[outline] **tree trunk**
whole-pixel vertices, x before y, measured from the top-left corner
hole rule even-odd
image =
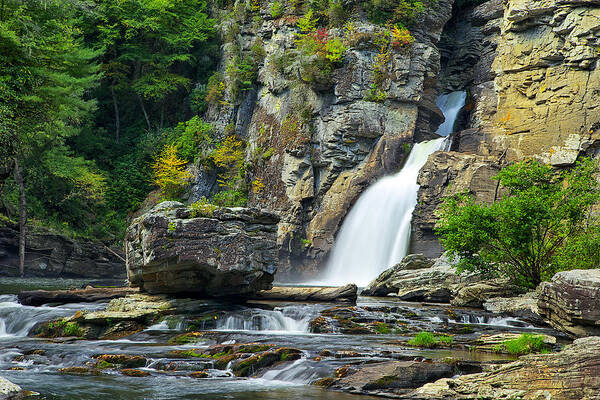
[[[15,169],[14,174],[16,182],[19,188],[19,268],[20,276],[24,277],[25,261],[25,247],[26,231],[27,209],[24,182],[20,166],[17,158],[16,157],[14,163]]]
[[[143,101],[143,99],[138,94],[138,97],[141,107],[142,110],[147,124],[148,130],[151,130],[151,126],[148,115],[145,108]]]
[[[115,139],[116,143],[119,143],[120,137],[120,121],[119,110],[117,100],[114,89],[115,80],[114,82],[114,79],[111,85],[111,93],[113,102],[113,106],[115,115]]]

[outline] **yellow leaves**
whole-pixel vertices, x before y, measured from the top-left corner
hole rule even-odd
[[[243,142],[232,135],[225,138],[225,139],[217,148],[214,153],[212,157],[215,164],[219,167],[229,167],[235,164],[241,163],[244,158],[244,146]]]
[[[254,194],[258,194],[262,192],[264,189],[264,182],[262,178],[257,178],[252,181],[252,190]]]
[[[166,145],[160,155],[152,166],[154,173],[154,182],[160,189],[162,194],[165,198],[174,199],[181,193],[188,180],[192,178],[191,174],[185,170],[186,161],[180,159],[177,155],[177,150],[176,145]]]

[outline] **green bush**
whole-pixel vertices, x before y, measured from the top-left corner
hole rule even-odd
[[[272,18],[277,18],[282,17],[285,11],[285,6],[279,1],[274,1],[276,2],[271,3],[270,10],[270,14]]]
[[[453,340],[452,336],[446,335],[436,335],[430,332],[419,332],[414,338],[410,339],[407,343],[412,346],[418,347],[429,348],[433,348],[441,344],[447,345],[452,344]]]
[[[441,206],[436,230],[444,247],[452,257],[458,260],[457,266],[459,270],[475,271],[508,277],[516,284],[530,288],[537,286],[541,281],[550,279],[557,271],[597,266],[594,262],[600,253],[600,225],[597,219],[590,217],[590,210],[600,199],[600,185],[595,176],[597,165],[593,160],[585,159],[569,170],[554,170],[551,166],[532,160],[523,161],[504,168],[494,179],[498,180],[504,195],[493,204],[477,204],[472,196],[464,194],[447,198]]]
[[[545,353],[550,351],[549,346],[544,343],[544,335],[525,334],[521,334],[518,338],[505,341],[501,344],[497,345],[494,349],[499,352],[506,352],[510,354],[521,355],[533,353]]]
[[[210,203],[210,201],[204,197],[202,197],[197,201],[190,205],[190,215],[192,218],[201,217],[212,217],[214,212],[218,207],[215,205]]]
[[[180,157],[189,162],[195,161],[199,159],[207,159],[213,142],[214,129],[210,123],[207,123],[197,116],[196,116],[185,122],[181,122],[174,128],[169,131],[167,135],[167,143],[173,145],[177,148],[177,152]]]
[[[246,205],[248,200],[247,195],[245,191],[241,189],[229,189],[217,193],[214,195],[212,201],[215,205],[223,207],[242,207]]]

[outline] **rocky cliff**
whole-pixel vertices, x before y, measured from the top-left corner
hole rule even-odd
[[[26,243],[26,263],[25,274],[30,277],[67,278],[91,278],[124,279],[126,275],[124,255],[119,248],[110,248],[97,241],[71,239],[64,236],[40,229],[30,229]],[[0,276],[19,276],[18,235],[17,227],[5,226],[0,228]]]
[[[451,18],[452,0],[439,0],[425,15],[412,34],[416,40],[411,46],[390,47],[384,67],[385,73],[379,88],[384,97],[376,99],[370,98],[377,74],[381,71],[380,56],[382,52],[378,39],[387,28],[372,23],[361,13],[354,15],[344,27],[330,29],[328,34],[343,37],[347,48],[340,63],[332,72],[327,81],[316,84],[289,72],[290,67],[280,68],[281,58],[296,46],[299,16],[292,12],[278,18],[272,18],[267,4],[263,4],[259,11],[261,23],[245,14],[235,17],[236,30],[224,21],[223,71],[225,86],[229,87],[227,65],[234,51],[249,52],[261,42],[265,57],[259,69],[256,84],[236,102],[226,90],[224,101],[210,107],[206,116],[223,132],[228,130],[248,140],[247,160],[257,153],[262,156],[247,180],[264,182],[264,189],[250,192],[250,204],[276,211],[282,217],[278,232],[282,275],[291,270],[313,273],[332,247],[335,236],[346,214],[363,190],[381,176],[395,172],[401,167],[413,143],[435,137],[433,133],[443,118],[435,102],[437,94],[436,81],[440,66],[440,54],[437,46],[445,24]]]
[[[224,40],[221,70],[223,93],[219,101],[209,106],[205,118],[213,123],[222,136],[234,133],[246,141],[247,182],[259,182],[249,193],[250,205],[269,209],[282,216],[277,235],[281,275],[314,275],[325,260],[345,216],[360,194],[375,180],[400,169],[413,143],[435,137],[435,129],[444,119],[434,101],[439,94],[457,90],[468,91],[467,104],[459,118],[451,151],[434,153],[420,174],[418,204],[413,217],[412,251],[435,257],[442,251],[433,232],[435,212],[443,196],[468,190],[480,201],[491,202],[500,195],[497,182],[490,179],[505,163],[533,156],[558,167],[572,165],[580,154],[596,154],[600,115],[595,110],[599,102],[595,95],[600,85],[596,66],[600,8],[593,2],[537,0],[492,0],[481,2],[442,0],[433,3],[411,30],[416,41],[408,46],[390,47],[384,59],[379,40],[384,27],[370,22],[363,12],[352,11],[348,24],[331,28],[324,34],[342,38],[346,47],[340,62],[325,79],[314,69],[307,78],[306,63],[288,56],[298,45],[300,11],[288,10],[276,17],[267,3],[256,3],[253,10],[236,6],[220,26]],[[239,90],[239,67],[234,64],[246,54],[260,60],[254,83]],[[200,168],[191,200],[215,190],[215,175]]]
[[[454,28],[465,47],[449,60],[448,65],[460,64],[454,58],[462,59],[462,65],[472,66],[457,73],[451,68],[445,69],[446,78],[440,82],[449,87],[456,87],[458,79],[470,93],[470,101],[467,105],[466,128],[456,134],[451,152],[433,154],[420,174],[419,203],[414,213],[412,249],[433,257],[441,251],[432,231],[435,220],[434,213],[443,196],[461,192],[469,192],[475,195],[478,201],[491,202],[499,195],[497,183],[489,179],[506,163],[532,157],[557,167],[572,166],[580,155],[596,155],[600,136],[597,131],[600,120],[597,93],[600,88],[597,45],[600,39],[600,9],[596,3],[584,1],[491,0],[466,13],[465,19],[456,22]]]

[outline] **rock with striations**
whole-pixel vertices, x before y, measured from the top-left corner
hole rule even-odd
[[[187,294],[197,296],[244,296],[271,288],[278,258],[276,238],[278,215],[256,209],[240,208],[219,208],[213,211],[204,212],[204,216],[195,216],[191,210],[177,202],[163,202],[134,221],[127,231],[125,241],[128,277],[130,284],[150,293]]]
[[[600,335],[600,268],[591,270],[575,270],[559,272],[553,277],[551,282],[543,282],[538,288],[538,307],[540,315],[549,321],[553,327],[574,337]]]
[[[580,400],[600,400],[600,337],[590,337],[575,340],[573,344],[566,346],[560,353],[543,354],[524,356],[517,361],[502,365],[485,372],[460,376],[454,379],[443,379],[427,384],[402,398],[414,400],[470,400],[487,399],[491,400],[510,399],[536,400],[543,399]]]
[[[254,297],[263,300],[311,301],[335,302],[348,303],[356,303],[357,295],[357,287],[354,283],[339,287],[292,287],[276,286],[269,290],[261,291],[257,293]]]

